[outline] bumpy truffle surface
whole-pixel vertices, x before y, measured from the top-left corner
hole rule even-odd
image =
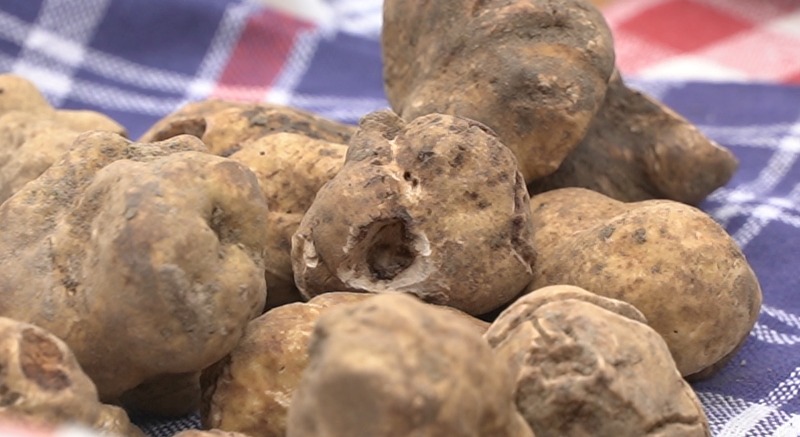
[[[318,296],[306,303],[293,303],[272,309],[249,323],[242,339],[226,358],[203,374],[204,402],[201,410],[204,427],[240,432],[256,437],[282,437],[286,435],[286,416],[295,389],[308,362],[308,343],[317,320],[329,308],[370,298],[373,295],[362,293],[333,292]]]
[[[309,364],[294,395],[289,411],[288,437],[369,435],[374,437],[427,436],[533,436],[513,406],[511,381],[505,365],[496,359],[489,346],[468,322],[449,312],[402,294],[376,296],[362,302],[333,308],[318,320],[311,339]]]
[[[509,363],[516,380],[515,398],[519,410],[538,437],[559,436],[710,436],[709,427],[701,405],[690,386],[682,379],[662,338],[652,329],[640,321],[642,317],[635,308],[625,303],[597,296],[575,287],[553,286],[535,291],[512,304],[489,329],[485,336],[503,362]]]
[[[536,253],[530,243],[532,233],[528,194],[512,153],[482,124],[462,118],[440,115],[425,116],[408,123],[388,111],[365,116],[358,132],[351,142],[344,166],[333,179],[320,189],[292,240],[292,261],[296,285],[306,297],[334,290],[381,292],[400,291],[414,294],[426,301],[451,306],[472,314],[485,313],[511,300],[530,280]]]
[[[79,424],[120,437],[144,437],[143,433],[130,422],[125,412],[119,407],[100,404],[94,384],[84,373],[66,344],[55,336],[36,326],[6,318],[0,316],[0,419],[36,426],[51,426]]]
[[[546,0],[492,1],[460,0],[417,2],[402,0],[386,0],[384,7],[383,47],[385,88],[392,108],[405,118],[410,119],[433,113],[442,113],[462,116],[482,122],[496,131],[502,140],[516,155],[523,175],[528,182],[553,172],[584,136],[594,115],[601,106],[614,65],[614,54],[611,33],[602,15],[588,0]]]
[[[159,375],[196,372],[222,358],[237,343],[247,322],[262,311],[265,299],[263,251],[266,237],[263,220],[268,211],[255,176],[239,163],[205,153],[201,141],[187,135],[152,144],[133,143],[113,133],[91,132],[80,136],[71,152],[0,207],[0,265],[0,314],[40,325],[66,341],[84,369],[97,385],[101,399],[115,399],[125,391]]]
[[[535,194],[559,188],[577,187],[590,189],[620,201],[629,202],[653,199],[668,199],[694,205],[699,203],[713,191],[729,181],[739,164],[733,154],[705,136],[688,121],[663,104],[626,86],[617,73],[612,79],[602,107],[593,121],[585,138],[565,160],[556,172],[529,184],[530,193]]]

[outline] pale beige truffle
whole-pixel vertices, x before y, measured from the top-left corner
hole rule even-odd
[[[504,363],[496,359],[488,345],[470,324],[452,313],[402,294],[377,295],[363,302],[335,307],[320,318],[312,334],[309,363],[296,390],[289,410],[288,437],[346,436],[365,435],[374,437],[437,436],[533,436],[513,405],[511,380]]]
[[[585,190],[572,188],[551,191],[531,198],[531,207],[534,226],[534,241],[540,256],[529,292],[548,285],[571,284],[601,295],[631,303],[644,314],[650,326],[663,336],[682,374],[688,376],[703,371],[728,356],[747,336],[757,320],[762,298],[758,280],[735,241],[710,217],[696,208],[668,200],[654,200],[625,204]]]
[[[186,133],[202,139],[212,153],[222,156],[229,156],[239,150],[241,144],[280,132],[300,134],[309,138],[335,143],[346,144],[356,129],[352,126],[336,122],[302,110],[276,104],[231,102],[215,100],[208,100],[189,104],[159,121],[139,139],[143,142],[159,141]]]
[[[306,303],[291,303],[271,310],[249,323],[242,339],[226,358],[204,373],[203,380],[204,399],[201,411],[201,416],[204,427],[245,433],[254,437],[283,437],[286,433],[286,416],[293,393],[307,364],[308,358],[308,342],[317,320],[328,308],[347,303],[356,302],[372,297],[370,294],[333,292],[319,296]]]
[[[92,130],[102,130],[116,133],[124,136],[126,132],[122,126],[110,118],[97,112],[81,110],[59,110],[52,108],[32,83],[18,76],[8,74],[0,75],[0,203],[6,200],[28,182],[36,178],[71,148],[74,140],[81,132]]]
[[[269,215],[264,219],[268,240],[265,257],[265,275],[269,292],[267,298],[267,309],[303,299],[295,284],[291,263],[291,238],[320,187],[333,177],[342,166],[347,148],[346,144],[356,128],[300,110],[279,105],[247,103],[217,100],[206,100],[188,104],[158,122],[142,136],[141,141],[163,140],[182,134],[189,134],[202,139],[212,153],[228,157],[245,165],[256,174],[270,210]]]
[[[159,375],[197,372],[224,357],[238,341],[248,321],[262,312],[266,293],[263,258],[266,236],[262,220],[268,211],[255,175],[239,163],[206,153],[203,144],[195,137],[183,136],[152,144],[133,143],[113,133],[92,132],[80,135],[72,151],[0,207],[0,295],[0,314],[40,325],[66,341],[86,373],[94,380],[102,400],[115,400],[126,391]]]
[[[598,296],[576,287],[566,286],[552,286],[537,290],[521,298],[503,312],[485,335],[501,360],[510,366],[516,382],[515,400],[520,412],[538,437],[603,436],[625,437],[654,436],[710,436],[709,427],[701,405],[692,389],[681,377],[662,338],[643,322],[641,314],[629,304]]]
[[[256,174],[270,211],[264,221],[268,240],[265,256],[265,275],[269,292],[267,298],[267,309],[303,299],[295,285],[291,261],[291,239],[306,211],[313,201],[317,191],[335,175],[343,165],[347,149],[346,145],[311,138],[299,133],[279,132],[242,143],[238,151],[230,155],[230,159],[242,163]]]

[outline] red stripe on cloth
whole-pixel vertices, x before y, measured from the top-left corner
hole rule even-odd
[[[783,78],[782,81],[786,83],[795,84],[796,84],[800,85],[800,70],[799,70],[795,73],[790,75]]]
[[[676,0],[659,4],[629,18],[622,23],[615,23],[617,27],[627,32],[667,47],[686,52],[696,50],[724,39],[753,27],[754,23],[746,21],[719,9],[692,0]]]
[[[289,15],[269,9],[264,9],[250,17],[231,55],[212,95],[215,98],[235,100],[257,100],[262,98],[278,78],[293,47],[297,34],[302,31],[313,28],[312,24]]]

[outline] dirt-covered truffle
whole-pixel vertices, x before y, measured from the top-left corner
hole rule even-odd
[[[761,305],[762,297],[758,280],[737,244],[712,218],[694,207],[668,200],[653,200],[626,204],[584,189],[568,188],[543,193],[530,199],[534,228],[534,242],[540,255],[529,292],[548,285],[567,284],[581,287],[594,293],[630,303],[643,313],[651,326],[664,337],[682,374],[687,377],[719,362],[743,342],[754,325]]]
[[[249,323],[242,339],[224,360],[205,372],[203,379],[204,402],[201,410],[203,427],[242,432],[254,437],[282,437],[286,435],[286,416],[293,393],[308,362],[308,343],[317,320],[328,308],[343,304],[361,301],[374,296],[369,294],[333,292],[318,296],[306,303],[293,303],[272,309]]]
[[[301,134],[310,138],[336,143],[346,144],[355,131],[354,127],[333,121],[308,112],[286,106],[261,103],[238,103],[213,100],[193,103],[162,119],[139,139],[144,142],[161,140],[181,134],[189,134],[202,139],[212,153],[222,156],[229,156],[240,149],[240,145],[248,141],[281,132]]]
[[[404,436],[533,436],[513,405],[511,380],[505,364],[497,360],[490,348],[473,327],[454,314],[432,305],[427,305],[408,295],[393,294],[376,296],[362,302],[333,308],[321,316],[311,336],[309,364],[294,395],[289,411],[288,437],[347,436],[397,437]]]
[[[266,237],[263,220],[268,211],[255,175],[239,163],[205,153],[205,146],[193,136],[183,136],[152,144],[133,143],[113,133],[92,132],[81,135],[70,152],[0,207],[0,295],[0,316],[10,316],[39,325],[60,337],[69,345],[86,373],[94,380],[102,400],[115,399],[125,391],[160,375],[196,372],[219,360],[234,347],[248,321],[262,312],[265,300],[263,251]]]
[[[531,230],[528,194],[512,153],[482,124],[466,119],[444,115],[429,115],[407,123],[391,112],[376,112],[365,117],[357,134],[351,141],[344,167],[317,194],[292,241],[292,262],[297,287],[307,297],[334,290],[348,290],[373,292],[400,291],[414,294],[426,301],[451,306],[472,314],[485,313],[511,300],[530,280],[535,253],[530,243]]]
[[[694,205],[699,203],[713,191],[729,181],[737,167],[737,161],[731,152],[704,136],[695,126],[663,104],[626,86],[617,73],[611,81],[602,107],[593,121],[585,138],[565,160],[556,172],[529,184],[530,193],[534,194],[565,187],[579,187],[593,190],[620,201],[628,202],[652,199],[668,199]]]
[[[137,141],[147,143],[161,141],[180,135],[191,135],[201,139],[206,129],[206,117],[227,109],[244,107],[248,103],[213,99],[209,99],[188,103],[162,118],[149,128]]]
[[[0,74],[0,115],[12,111],[36,112],[43,113],[54,111],[43,95],[39,91],[33,83],[26,79],[20,76],[12,74]]]
[[[94,384],[84,373],[67,345],[54,335],[36,326],[0,316],[0,418],[38,426],[70,425],[76,423],[120,437],[144,437],[143,433],[130,422],[124,410],[119,407],[101,404]]]
[[[80,133],[91,130],[102,130],[125,135],[125,129],[109,117],[92,111],[74,110],[57,110],[51,107],[33,84],[20,77],[6,74],[0,76],[0,204],[10,197],[26,183],[36,178],[73,146],[74,140]]]
[[[242,163],[255,173],[267,202],[270,212],[265,221],[268,242],[265,257],[266,279],[269,290],[267,308],[303,299],[295,285],[291,262],[291,239],[306,211],[313,201],[318,190],[337,173],[344,163],[347,146],[340,144],[311,138],[301,134],[281,132],[251,140],[241,144],[240,150],[230,155],[230,159]]]
[[[347,148],[345,144],[355,131],[354,127],[335,122],[301,110],[277,105],[207,100],[188,104],[162,119],[143,135],[141,141],[163,140],[181,134],[189,134],[202,139],[212,153],[228,157],[245,165],[256,174],[270,210],[269,216],[264,219],[268,237],[267,252],[265,258],[266,278],[269,291],[267,309],[303,299],[295,285],[291,262],[291,239],[303,215],[321,186],[333,177],[343,164]]]
[[[553,286],[537,290],[519,299],[498,317],[485,336],[501,360],[511,368],[516,384],[515,399],[518,409],[538,437],[600,436],[629,437],[648,436],[710,436],[709,427],[701,405],[692,389],[681,377],[666,345],[658,333],[644,323],[642,315],[629,304],[598,296],[576,287],[566,286]]]
[[[271,212],[303,215],[310,206],[320,188],[337,174],[344,163],[347,150],[347,145],[311,138],[302,134],[281,132],[243,143],[238,151],[230,155],[230,158],[247,166],[257,175]]]
[[[608,81],[614,69],[614,54],[611,33],[601,13],[587,0],[567,0],[563,1],[533,0],[491,2],[471,0],[415,2],[403,0],[387,0],[384,5],[383,45],[385,89],[393,109],[405,118],[410,119],[432,113],[443,113],[463,116],[482,122],[496,131],[503,142],[517,156],[522,173],[528,182],[553,172],[585,135],[593,117],[602,104]]]

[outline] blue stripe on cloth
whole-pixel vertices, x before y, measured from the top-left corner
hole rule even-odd
[[[142,65],[192,75],[197,71],[206,53],[226,6],[231,1],[201,1],[115,0],[110,4],[103,22],[98,28],[88,46],[104,53],[112,53],[125,59]],[[188,1],[200,4],[187,6]]]
[[[40,11],[42,0],[5,0],[6,4],[1,6],[0,9],[13,16],[27,22],[34,22]]]
[[[384,97],[382,78],[382,70],[380,54],[380,46],[378,42],[340,32],[321,39],[317,46],[317,50],[303,78],[297,87],[296,92],[309,95],[333,95],[341,97],[380,98]]]
[[[800,88],[779,85],[658,82],[634,81],[638,86],[658,96],[736,154],[742,164],[730,184],[714,193],[701,207],[722,224],[740,244],[762,283],[765,305],[757,325],[738,355],[716,377],[695,385],[707,411],[714,435],[735,436],[800,435],[800,276],[797,267],[800,256]],[[8,0],[0,3],[0,70],[30,72],[52,101],[61,107],[99,110],[122,122],[135,138],[157,119],[189,99],[212,94],[247,18],[259,8],[242,2],[212,0],[91,0],[105,8],[98,20],[70,20],[71,13],[86,10],[85,0],[55,0],[42,9],[40,0]],[[270,98],[352,123],[365,113],[387,106],[381,80],[380,48],[373,29],[360,36],[336,28],[305,32],[298,37]],[[161,437],[198,424],[196,416],[176,421],[138,420],[150,435]],[[44,8],[49,15],[47,24],[43,20]]]

